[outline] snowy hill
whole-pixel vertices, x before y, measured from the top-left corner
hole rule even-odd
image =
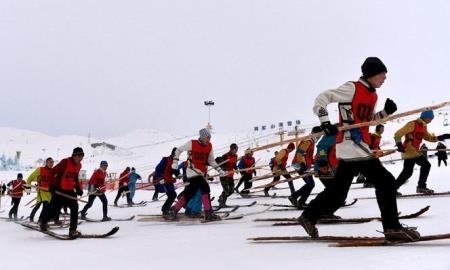
[[[20,167],[13,166],[7,170],[0,171],[0,175],[8,175],[7,179],[14,176],[17,171],[25,172],[25,176],[33,167],[41,165],[43,160],[50,156],[57,160],[69,156],[73,148],[79,146],[83,148],[85,152],[82,169],[86,171],[88,176],[97,167],[101,160],[107,160],[109,164],[108,172],[121,172],[126,166],[133,166],[143,175],[149,175],[163,156],[169,155],[172,148],[183,144],[189,140],[197,138],[198,134],[188,135],[174,135],[159,131],[144,129],[135,130],[119,137],[100,139],[78,136],[62,136],[54,137],[33,131],[3,127],[0,127],[0,153],[12,159],[16,158],[16,151],[20,151]],[[234,134],[213,134],[212,141],[216,155],[220,155],[226,152],[231,143],[238,143],[240,148],[239,154],[243,154],[246,148],[279,140],[278,136],[272,132],[264,133]],[[272,155],[272,151],[263,151],[259,157],[262,164],[266,164]]]

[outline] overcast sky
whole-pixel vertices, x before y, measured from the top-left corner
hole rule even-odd
[[[204,104],[204,100],[213,100],[215,104],[211,109],[211,121],[216,132],[252,131],[254,126],[298,119],[305,123],[317,123],[317,118],[312,113],[313,100],[318,93],[359,77],[361,64],[367,56],[379,56],[388,67],[388,79],[379,92],[379,109],[387,97],[394,99],[401,111],[449,99],[450,57],[450,0],[439,1],[283,0],[235,0],[126,1],[106,0],[87,1],[59,0],[1,0],[0,5],[0,106],[2,114],[0,125],[38,131],[53,135],[76,134],[104,138],[121,135],[139,127],[184,134],[195,133],[208,122],[208,109]]]

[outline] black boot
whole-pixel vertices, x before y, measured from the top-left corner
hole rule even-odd
[[[216,214],[215,214],[211,211],[205,211],[205,221],[214,221],[221,220],[221,217]]]

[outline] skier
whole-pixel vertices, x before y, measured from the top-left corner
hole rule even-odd
[[[162,193],[166,193],[167,199],[162,206],[161,210],[164,215],[168,215],[171,206],[175,200],[177,195],[174,184],[176,181],[176,177],[175,179],[172,175],[174,171],[175,176],[178,176],[179,172],[178,170],[172,170],[173,158],[175,154],[176,148],[173,148],[170,155],[166,157],[163,157],[156,167],[154,172],[153,181],[155,187],[155,191]]]
[[[101,161],[98,169],[94,171],[89,181],[88,188],[89,195],[88,202],[80,212],[80,219],[86,219],[87,210],[92,206],[95,199],[98,196],[102,203],[103,216],[102,221],[109,221],[112,219],[107,215],[108,209],[108,201],[104,193],[106,190],[105,179],[108,173],[106,172],[108,165],[107,161]]]
[[[158,201],[158,191],[155,187],[154,185],[154,192],[152,197],[152,201]],[[148,175],[148,179],[147,177],[149,183],[153,183],[153,179],[155,171],[154,173],[154,171]]]
[[[249,190],[252,186],[252,182],[251,181],[254,174],[256,177],[256,170],[254,169],[250,169],[255,167],[255,159],[253,156],[253,151],[249,148],[245,150],[245,154],[241,159],[238,164],[238,169],[242,171],[239,172],[241,173],[241,177],[235,189],[236,192],[244,196],[249,194]],[[242,183],[244,183],[244,190],[240,192],[239,192],[239,188]]]
[[[42,220],[42,216],[47,214],[50,210],[51,193],[49,192],[50,180],[51,182],[50,172],[54,164],[54,160],[50,157],[48,157],[45,162],[45,166],[39,167],[34,170],[27,178],[26,188],[31,188],[31,182],[37,182],[37,187],[36,204],[32,210],[29,218],[30,222],[34,222],[34,217],[36,213],[42,204],[43,208],[37,222],[39,222]]]
[[[370,134],[370,141],[369,148],[371,149],[375,156],[379,157],[378,158],[383,156],[383,150],[382,152],[380,146],[382,135],[384,132],[384,125],[380,124],[375,127],[375,132]],[[364,175],[360,173],[357,179],[357,183],[363,183],[363,187],[365,188],[369,188],[373,187],[373,184],[369,181],[367,179]]]
[[[422,154],[419,148],[423,140],[433,142],[442,141],[446,139],[450,139],[450,134],[444,134],[437,136],[428,132],[427,125],[434,119],[434,114],[432,110],[428,110],[421,113],[420,117],[407,123],[401,128],[395,132],[394,137],[398,151],[402,153],[402,160],[404,158],[403,169],[396,180],[396,186],[398,190],[411,176],[412,176],[415,164],[420,165],[420,171],[418,184],[416,190],[417,193],[421,193],[430,194],[434,193],[434,190],[427,188],[427,180],[431,165],[429,161]],[[398,196],[402,194],[398,192]],[[402,143],[403,136],[404,138]]]
[[[218,216],[212,212],[210,196],[210,188],[205,176],[207,172],[207,166],[209,165],[215,168],[218,171],[220,178],[226,175],[224,171],[219,167],[215,160],[211,142],[211,134],[209,130],[204,128],[199,131],[199,139],[189,141],[182,146],[178,147],[173,158],[172,169],[174,170],[178,170],[178,162],[180,154],[185,151],[191,151],[192,160],[191,164],[187,167],[186,173],[189,180],[189,184],[186,188],[184,194],[179,197],[178,201],[174,204],[169,212],[164,217],[168,219],[176,219],[176,215],[181,208],[185,206],[188,201],[194,196],[197,190],[201,190],[202,196],[202,200],[205,216],[205,220],[220,220],[220,216]]]
[[[4,183],[0,183],[0,196],[4,196],[7,189],[5,184]]]
[[[201,198],[202,196],[201,191],[202,190],[198,189],[194,196],[188,202],[185,207],[185,215],[192,218],[200,217],[203,215],[201,214],[202,208],[202,202]],[[184,193],[186,189],[189,184],[189,180],[187,177],[187,169],[190,165],[192,161],[191,155],[191,151],[187,151],[187,156],[186,160],[179,164],[178,169],[179,172],[181,169],[182,175],[182,179],[185,186],[185,187],[182,192],[177,197],[181,197]]]
[[[26,183],[23,179],[23,177],[22,173],[18,173],[17,175],[17,179],[11,181],[7,184],[8,192],[8,193],[11,198],[11,203],[12,207],[10,210],[8,215],[10,219],[17,219],[18,208],[22,197],[23,195],[24,187]]]
[[[130,170],[130,167],[126,167],[124,171],[120,174],[119,179],[119,188],[116,197],[114,201],[114,205],[117,206],[118,199],[125,194],[125,195],[127,199],[127,204],[128,206],[132,206],[129,190],[128,186]]]
[[[136,173],[136,169],[133,167],[132,167],[130,172],[128,185],[129,191],[130,196],[131,204],[134,204],[133,199],[135,194],[136,186],[137,181],[142,179],[140,175]]]
[[[274,155],[270,160],[269,163],[269,167],[271,171],[273,171],[275,163],[276,157],[278,155],[278,151],[276,151],[275,150]]]
[[[220,178],[221,185],[223,190],[218,200],[219,204],[219,207],[226,207],[226,200],[234,191],[235,184],[234,183],[234,172],[237,168],[237,162],[238,158],[237,154],[238,148],[237,144],[232,143],[228,152],[221,156],[220,160],[226,163],[222,163],[221,168],[226,171],[226,175]],[[216,161],[217,163],[217,158]]]
[[[82,234],[77,231],[78,219],[78,205],[77,196],[82,196],[83,192],[79,180],[79,172],[82,166],[81,162],[84,156],[83,148],[77,147],[73,149],[72,156],[61,160],[56,166],[52,168],[50,175],[52,178],[49,189],[52,194],[52,198],[50,208],[50,212],[42,217],[42,221],[40,227],[42,231],[46,231],[48,228],[48,224],[47,224],[51,217],[58,217],[62,207],[67,206],[70,210],[70,217],[69,236],[74,238]]]
[[[280,180],[280,175],[282,175],[285,179],[289,179],[292,177],[286,169],[287,159],[288,161],[289,153],[291,152],[295,149],[295,145],[293,143],[289,143],[287,147],[287,148],[280,150],[277,154],[273,159],[272,171],[275,176],[272,181],[273,182],[269,183],[269,186],[264,188],[264,195],[268,197],[269,195],[268,191],[269,191],[272,186],[270,186],[270,184],[274,183]],[[295,188],[293,183],[290,180],[288,183],[291,193],[291,194],[295,192]]]
[[[298,146],[293,160],[292,165],[296,170],[299,175],[305,174],[308,169],[313,165],[314,152],[315,144],[317,140],[316,136],[311,138],[300,142]],[[290,195],[288,199],[293,205],[300,209],[306,209],[306,202],[314,187],[315,183],[312,175],[308,175],[303,177],[305,184],[299,189]],[[320,127],[317,126],[312,128],[311,134],[317,133],[321,131]]]
[[[370,136],[368,126],[343,131],[339,131],[336,126],[331,124],[328,117],[327,105],[331,103],[338,103],[338,110],[340,114],[339,124],[345,126],[351,124],[355,124],[383,118],[397,111],[397,105],[390,99],[386,99],[383,110],[376,113],[374,111],[377,100],[376,89],[382,86],[386,78],[387,69],[380,59],[375,57],[368,57],[361,66],[362,75],[358,81],[350,81],[337,88],[325,91],[318,95],[315,101],[313,110],[320,120],[322,130],[328,135],[337,134],[336,141],[336,155],[339,160],[335,175],[335,182],[327,187],[311,201],[298,219],[299,223],[312,238],[318,237],[318,231],[315,225],[322,214],[332,213],[342,205],[345,200],[355,173],[362,172],[368,177],[372,179],[376,192],[377,202],[380,209],[385,238],[389,240],[405,240],[410,241],[421,238],[416,228],[402,226],[399,222],[394,177],[381,163],[379,159],[374,156],[369,148]]]
[[[370,141],[369,148],[375,152],[376,156],[380,157],[383,156],[383,152],[381,150],[380,146],[382,135],[384,132],[384,125],[380,124],[375,127],[375,132],[370,134]]]
[[[315,175],[317,175],[325,188],[334,181],[334,176],[338,162],[336,155],[336,135],[330,135],[324,134],[318,141],[316,145],[316,155],[314,161],[314,169]]]
[[[447,158],[448,158],[447,154],[447,150],[445,145],[441,142],[440,141],[437,145],[436,149],[438,149],[438,151],[434,154],[437,156],[438,160],[438,166],[439,168],[441,164],[441,160],[443,162],[446,167],[447,165]]]

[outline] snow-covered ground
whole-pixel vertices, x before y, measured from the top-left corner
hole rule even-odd
[[[268,222],[254,222],[253,219],[267,217],[297,217],[301,211],[268,211],[262,214],[244,217],[243,219],[204,224],[196,222],[184,222],[174,223],[126,221],[128,222],[82,223],[78,229],[83,232],[103,232],[114,226],[120,226],[119,233],[108,239],[81,239],[73,241],[59,241],[35,231],[28,230],[12,222],[0,221],[2,269],[101,269],[202,269],[206,268],[219,269],[269,269],[290,267],[310,269],[381,269],[450,269],[447,253],[450,245],[450,240],[427,242],[391,247],[371,247],[343,248],[329,247],[327,243],[311,242],[277,243],[254,243],[245,239],[256,236],[267,236],[306,235],[300,226],[274,227]],[[448,197],[422,197],[398,199],[399,210],[404,214],[412,213],[427,205],[431,206],[430,210],[421,217],[403,222],[411,226],[418,226],[420,232],[424,235],[449,232],[450,217],[448,213]],[[144,151],[133,149],[129,146],[121,146],[132,152],[129,157],[117,157],[111,161],[114,153],[99,153],[87,158],[89,166],[94,168],[100,159],[108,159],[112,163],[117,162],[117,168],[146,161],[154,164],[171,149],[170,145],[186,141],[183,139],[150,147]],[[353,235],[380,236],[381,224],[375,221],[361,224],[318,225],[320,235]],[[346,217],[363,217],[378,216],[379,212],[374,199],[360,200],[353,206],[340,209],[336,214]],[[450,184],[447,180],[450,175],[450,167],[437,167],[437,159],[431,159],[432,167],[428,183],[429,187],[439,191],[450,191]],[[141,214],[158,214],[163,201],[149,203],[146,207],[120,208],[109,207],[109,216],[118,218]],[[287,199],[275,198],[244,199],[234,194],[229,200],[228,204],[245,204],[257,199],[258,203],[279,203],[288,204]],[[373,189],[364,189],[353,184],[348,199],[375,195]],[[412,178],[400,191],[407,194],[414,193],[418,175],[417,169]],[[97,199],[87,215],[92,218],[101,218],[101,202]],[[32,194],[24,196],[19,211],[19,215],[28,216],[31,209],[24,204],[34,198]],[[222,145],[222,153],[230,140],[237,140],[227,136],[215,135],[216,145]],[[137,191],[135,201],[151,200],[152,191]],[[240,208],[236,213],[252,212],[262,210],[266,206],[257,205],[247,208]],[[402,161],[386,166],[396,177],[401,169]],[[5,211],[0,216],[7,216],[10,199],[4,196],[1,200],[1,209]],[[254,156],[263,164],[272,152],[260,151]],[[13,179],[17,171],[0,172],[0,180]],[[221,191],[220,185],[212,184],[212,196],[218,197]],[[280,185],[280,189],[273,190],[280,195],[287,194],[286,185]],[[116,191],[107,193],[109,201],[113,201]],[[317,180],[314,192],[322,190],[321,184]],[[134,140],[133,145],[143,145],[146,143]],[[296,187],[300,187],[302,180],[295,182]],[[73,145],[73,142],[64,141],[65,145]],[[258,174],[263,174],[267,171],[261,170]],[[68,232],[63,229],[59,232]],[[40,152],[34,154],[39,156]]]

